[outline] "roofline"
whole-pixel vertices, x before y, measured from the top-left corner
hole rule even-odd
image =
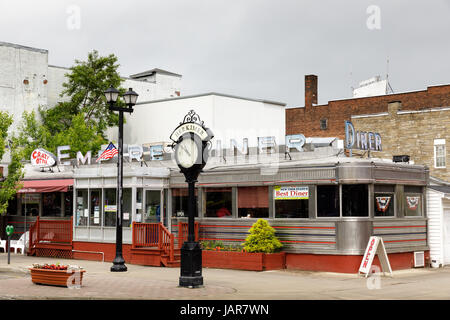
[[[71,70],[71,68],[59,66],[53,65],[51,65],[49,63],[48,67],[56,68],[68,70]]]
[[[327,104],[314,105],[313,107],[316,107],[327,106],[332,102],[336,102],[353,100],[368,99],[375,98],[405,94],[409,94],[421,92],[425,92],[429,90],[429,88],[450,86],[450,84],[441,84],[443,85],[439,85],[427,86],[427,88],[422,90],[418,90],[402,92],[388,94],[373,96],[363,97],[351,98],[337,99],[333,100],[329,100]],[[305,106],[297,106],[293,107],[285,107],[288,109],[296,109],[305,108]],[[401,100],[396,100],[396,98],[393,98],[393,102],[396,101],[400,101],[401,103]]]
[[[182,77],[182,75],[178,74],[168,71],[156,68],[154,68],[154,69],[142,72],[136,74],[130,75],[130,78],[144,77],[145,76],[150,75],[154,73],[158,73],[168,75],[176,76],[178,77]]]
[[[1,42],[0,40],[0,46],[6,46],[15,48],[19,49],[23,49],[27,50],[32,51],[43,53],[47,53],[48,55],[48,50],[46,49],[42,49],[26,46],[21,45],[12,43],[5,42]]]
[[[257,99],[249,98],[238,96],[233,95],[214,92],[210,92],[208,93],[193,95],[183,96],[170,98],[155,100],[139,102],[136,105],[153,103],[185,99],[194,98],[213,95],[230,98],[240,99],[250,101],[259,102],[277,105],[284,107],[286,106],[286,103],[279,102],[262,99]]]

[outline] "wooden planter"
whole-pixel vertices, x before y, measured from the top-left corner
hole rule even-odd
[[[85,270],[74,271],[60,270],[38,269],[34,268],[30,268],[31,278],[33,283],[37,284],[41,284],[68,287],[68,279],[76,272],[80,273],[79,283],[76,275],[72,278],[71,284],[75,286],[79,284],[81,287],[82,283],[83,274]]]
[[[202,250],[202,264],[204,267],[245,270],[258,271],[285,269],[285,252],[266,254],[268,253],[251,253],[243,252],[221,251]]]

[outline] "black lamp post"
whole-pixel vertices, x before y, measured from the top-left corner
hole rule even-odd
[[[130,88],[123,96],[124,101],[127,106],[126,108],[115,106],[117,100],[119,95],[119,91],[111,86],[104,92],[106,99],[109,104],[109,110],[119,112],[119,130],[118,153],[118,169],[117,192],[116,230],[116,256],[113,262],[111,269],[112,272],[119,272],[128,271],[122,253],[122,231],[123,209],[123,112],[133,113],[133,107],[136,103],[138,94]]]

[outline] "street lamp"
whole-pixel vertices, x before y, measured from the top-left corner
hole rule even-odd
[[[119,125],[118,158],[118,169],[117,192],[116,230],[116,256],[113,262],[111,269],[112,272],[119,272],[128,271],[122,253],[122,231],[123,209],[123,112],[133,113],[133,107],[136,103],[138,94],[130,88],[123,96],[127,108],[119,107],[115,106],[119,95],[119,91],[111,86],[104,92],[107,102],[109,105],[109,110],[119,112]]]

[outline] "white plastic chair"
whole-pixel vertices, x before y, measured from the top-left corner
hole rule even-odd
[[[1,240],[0,238],[0,248],[3,248],[5,253],[6,253],[7,240]]]
[[[25,248],[28,248],[29,238],[29,231],[25,232],[27,233],[22,234],[22,235],[19,240],[11,240],[10,246],[15,249],[15,253],[17,254],[17,250],[20,249],[22,254],[24,255],[25,253]],[[26,239],[26,244],[25,241],[25,237]]]

